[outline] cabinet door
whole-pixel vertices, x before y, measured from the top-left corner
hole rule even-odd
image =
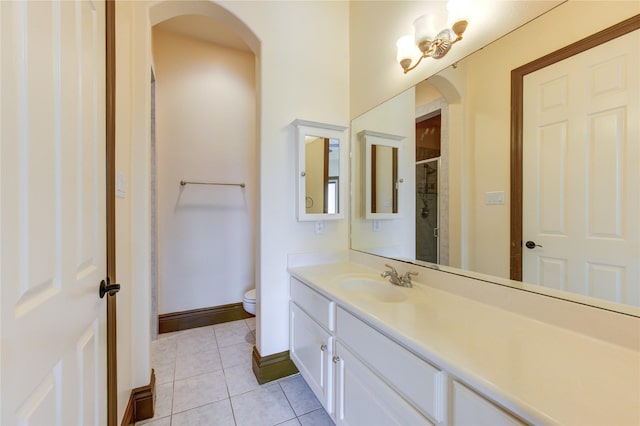
[[[458,426],[519,426],[525,424],[474,392],[470,389],[455,380],[453,386],[453,425]]]
[[[333,382],[332,365],[330,361],[330,356],[333,351],[333,337],[299,308],[293,301],[290,305],[290,357],[315,395],[321,402],[328,413],[332,414],[333,404],[333,394],[332,390]]]
[[[336,378],[336,410],[334,419],[337,426],[348,425],[366,425],[370,426],[381,425],[432,425],[430,421],[423,416],[412,406],[363,364],[340,343],[336,343],[335,355],[333,359]]]

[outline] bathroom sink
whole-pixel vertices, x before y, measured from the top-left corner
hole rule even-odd
[[[373,300],[379,302],[394,303],[401,302],[407,299],[407,295],[398,287],[396,287],[385,281],[368,278],[349,278],[341,281],[341,287],[349,292],[356,294],[365,299]]]

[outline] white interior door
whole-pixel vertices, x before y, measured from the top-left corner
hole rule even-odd
[[[524,78],[523,165],[523,244],[530,240],[541,246],[530,249],[523,245],[523,281],[617,302],[640,306],[640,230],[639,223],[640,175],[640,78],[640,31],[635,31],[528,75]]]
[[[106,425],[106,367],[105,300],[98,297],[98,284],[106,276],[105,221],[105,13],[103,1],[0,1],[1,72],[0,79],[1,105],[1,194],[0,357],[1,400],[0,425]]]

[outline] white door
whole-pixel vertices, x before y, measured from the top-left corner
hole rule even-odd
[[[0,285],[0,380],[0,425],[97,425],[106,423],[106,367],[105,300],[98,297],[99,282],[106,276],[105,227],[105,13],[103,1],[0,1],[1,36],[0,201],[1,264]]]
[[[617,302],[640,306],[640,226],[639,196],[640,192],[640,78],[640,31],[635,31],[528,75],[524,78],[523,165],[523,281]],[[524,245],[528,240],[538,245],[531,249]]]

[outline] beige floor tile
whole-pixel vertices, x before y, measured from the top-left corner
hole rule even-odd
[[[322,409],[317,410],[312,412],[304,415],[298,418],[302,426],[335,426],[329,415]]]
[[[323,407],[320,402],[304,380],[301,375],[298,374],[291,377],[278,381],[297,416],[300,416]]]
[[[223,368],[228,368],[239,365],[247,366],[251,366],[252,360],[252,354],[253,344],[244,342],[233,345],[222,347],[219,350]]]
[[[218,350],[219,349],[213,349],[215,350],[192,353],[185,353],[184,355],[180,355],[176,360],[175,369],[175,380],[179,380],[222,369],[222,364]]]
[[[174,415],[172,419],[171,426],[218,426],[235,425],[235,423],[230,401],[229,399],[225,399],[196,408]]]
[[[174,385],[173,414],[178,413],[228,398],[229,396],[223,372],[221,370],[210,373],[208,373],[182,380],[176,381]]]
[[[237,426],[273,426],[295,418],[295,415],[279,385],[277,384],[266,385],[252,391],[232,397],[231,401],[235,416]]]
[[[258,389],[260,386],[254,374],[253,373],[251,365],[237,365],[224,370],[227,385],[230,396],[238,395],[253,390]]]

